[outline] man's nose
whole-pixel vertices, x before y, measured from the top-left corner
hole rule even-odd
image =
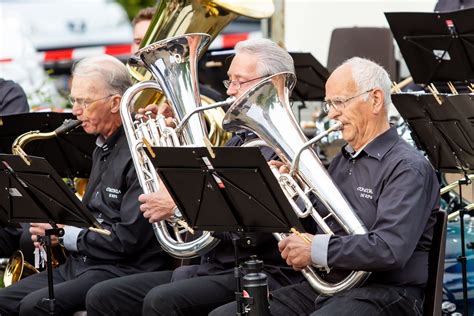
[[[236,96],[238,92],[238,90],[233,87],[235,86],[231,84],[227,90],[226,92],[228,96],[232,96],[236,97]]]
[[[338,117],[341,113],[339,110],[334,109],[334,107],[330,107],[328,114],[328,116],[330,119],[334,119]]]
[[[72,114],[75,116],[81,115],[83,112],[83,108],[78,105],[77,104],[76,102],[73,106],[72,110]]]

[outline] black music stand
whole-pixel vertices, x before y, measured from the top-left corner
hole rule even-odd
[[[33,156],[44,157],[55,169],[61,177],[73,178],[76,177],[88,178],[92,167],[92,153],[95,147],[95,142],[96,136],[87,134],[80,126],[70,132],[57,137],[53,137],[31,141],[25,145],[24,151],[29,155]],[[41,133],[47,133],[52,132],[61,125],[67,119],[76,119],[71,113],[41,112],[18,114],[0,117],[0,152],[8,154],[12,153],[11,149],[13,141],[19,136],[30,131],[38,131]]]
[[[213,147],[214,159],[206,148],[198,147],[153,147],[157,157],[151,159],[157,171],[187,222],[192,228],[200,230],[249,232],[289,232],[291,226],[303,231],[301,225],[271,170],[258,148]]]
[[[474,79],[474,30],[471,23],[474,18],[474,8],[464,10],[440,13],[400,12],[384,13],[415,83],[421,84],[454,82],[467,83]]]
[[[432,94],[414,94],[403,93],[392,95],[392,100],[395,106],[410,128],[412,132],[413,138],[419,148],[425,151],[433,167],[441,172],[470,173],[474,172],[474,127],[471,120],[474,116],[474,102],[469,95],[464,94],[456,95],[448,95],[442,94],[437,95],[442,103],[441,106]]]
[[[215,147],[212,154],[206,148],[186,147],[154,147],[155,157],[150,157],[160,177],[189,225],[193,228],[199,230],[247,232],[289,232],[292,226],[303,232],[303,228],[276,179],[258,148],[226,147]],[[236,297],[239,316],[242,312],[241,300],[242,301],[237,259],[236,257]]]
[[[26,164],[19,156],[0,154],[0,183],[2,187],[0,191],[0,208],[8,212],[10,221],[18,223],[23,222],[31,222],[50,223],[53,228],[46,230],[44,241],[46,245],[49,298],[44,300],[48,303],[50,315],[54,315],[54,294],[51,256],[51,235],[62,236],[64,232],[63,228],[58,228],[57,224],[65,224],[86,227],[90,226],[101,231],[100,225],[92,214],[83,205],[67,186],[56,172],[44,158],[28,156],[31,165]]]
[[[458,259],[462,266],[464,314],[468,315],[467,286],[467,260],[465,255],[464,210],[462,206],[462,186],[471,183],[466,174],[474,173],[474,126],[471,121],[474,116],[474,102],[468,94],[453,95],[437,94],[437,99],[431,94],[408,94],[404,93],[392,95],[392,100],[395,106],[410,128],[414,140],[418,147],[425,152],[434,168],[439,171],[462,173],[466,176],[458,181],[459,191],[461,202],[460,216],[461,246],[461,255]]]

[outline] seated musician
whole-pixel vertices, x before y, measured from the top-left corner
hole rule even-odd
[[[0,227],[0,258],[7,258],[11,256],[13,252],[19,249],[19,244],[20,236],[22,231],[21,228],[12,226],[4,226]]]
[[[139,211],[140,204],[138,198],[142,191],[137,178],[119,114],[119,106],[122,95],[131,84],[127,69],[118,59],[105,55],[82,59],[74,66],[70,101],[73,106],[73,113],[80,120],[86,133],[98,135],[93,156],[93,164],[87,189],[82,201],[103,227],[112,233],[109,237],[90,230],[71,226],[64,226],[65,234],[62,243],[70,254],[65,263],[53,272],[56,315],[64,315],[85,308],[85,296],[90,287],[103,280],[145,271],[151,271],[164,268],[169,256],[162,251],[155,239],[152,227]],[[23,315],[49,315],[49,310],[43,299],[48,298],[47,273],[45,271],[26,278],[0,291],[0,315],[18,314]],[[50,224],[36,224],[31,225],[30,231],[33,236],[33,241],[37,241],[37,235],[43,235]],[[55,237],[52,244],[57,244],[59,240]]]
[[[132,53],[137,52],[143,40],[153,18],[156,12],[156,7],[148,7],[141,9],[133,19],[132,22],[133,30],[133,34]]]
[[[301,283],[274,291],[270,305],[272,315],[422,315],[424,291],[428,275],[428,252],[430,248],[435,220],[434,213],[438,208],[439,188],[434,170],[425,157],[398,136],[397,131],[389,126],[386,108],[391,104],[389,76],[383,68],[369,60],[355,57],[345,62],[332,73],[326,84],[326,100],[323,106],[330,117],[343,123],[342,136],[347,143],[331,163],[329,173],[367,229],[367,234],[355,235],[343,234],[337,223],[330,221],[329,226],[334,227],[332,236],[327,234],[305,235],[312,243],[305,242],[301,236],[293,235],[279,242],[280,255],[297,271],[312,264],[333,270],[323,278],[333,282],[343,271],[362,270],[372,272],[369,278],[362,286],[342,291],[332,296],[318,295],[306,281]],[[215,311],[212,315],[228,315],[231,307],[227,306]]]
[[[0,258],[8,258],[18,250],[21,250],[24,256],[24,260],[30,263],[34,263],[34,251],[35,249],[31,240],[31,235],[29,232],[29,224],[23,223],[17,226],[8,224],[7,226],[0,227]]]
[[[157,272],[134,275],[103,282],[93,287],[89,292],[87,298],[87,312],[89,316],[98,315],[114,315],[118,314],[137,315],[205,315],[216,307],[235,299],[234,254],[232,240],[238,234],[228,233],[217,233],[213,236],[220,239],[220,243],[212,250],[202,257],[201,264],[181,267],[172,272]],[[229,81],[224,82],[229,95],[238,97],[264,77],[282,71],[294,71],[293,60],[287,52],[270,40],[261,39],[241,42],[235,47],[236,53],[228,71]],[[270,287],[273,289],[302,280],[301,274],[288,268],[278,252],[276,239],[269,233],[265,234],[247,234],[255,243],[251,246],[238,246],[240,263],[254,254],[265,263],[264,271],[268,275]],[[144,216],[152,222],[160,221],[172,215],[175,204],[167,192],[160,187],[160,192],[140,196],[141,208]],[[256,137],[253,135],[241,134],[231,139],[226,146],[240,146],[246,137]],[[269,160],[274,153],[264,152],[264,156]]]

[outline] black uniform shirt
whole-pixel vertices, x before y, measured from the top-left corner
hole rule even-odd
[[[433,211],[438,209],[439,197],[439,185],[433,168],[421,153],[398,136],[395,128],[391,128],[372,141],[356,157],[348,144],[342,149],[342,153],[335,157],[330,166],[329,173],[356,213],[365,224],[369,233],[361,235],[345,235],[333,225],[336,235],[329,238],[327,255],[327,263],[329,267],[350,270],[362,270],[374,272],[371,277],[372,282],[402,285],[426,285],[428,270],[428,252],[430,247],[435,219]],[[313,243],[312,254],[318,252]]]
[[[0,115],[7,115],[21,113],[29,112],[29,106],[26,95],[21,86],[14,82],[10,80],[5,80],[0,78]]]
[[[119,276],[131,273],[159,270],[164,268],[169,259],[168,255],[161,249],[154,235],[152,226],[143,216],[139,209],[138,196],[143,192],[139,184],[123,128],[120,128],[100,146],[95,149],[93,155],[93,165],[86,193],[83,198],[83,202],[103,227],[111,232],[111,236],[105,236],[93,231],[83,229],[77,234],[76,251],[71,252],[73,260],[81,266],[74,270],[78,273],[88,269],[103,269],[111,271]]]

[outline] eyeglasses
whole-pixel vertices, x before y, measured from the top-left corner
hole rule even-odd
[[[223,80],[222,82],[226,89],[227,87],[227,89],[231,86],[235,86],[233,87],[237,90],[239,90],[243,84],[260,79],[268,77],[268,75],[264,75],[266,76],[263,76],[245,81],[239,81]]]
[[[71,105],[73,106],[76,104],[83,109],[85,109],[92,104],[96,102],[110,97],[114,95],[113,94],[94,100],[89,100],[80,98],[76,98],[71,96],[68,97],[68,99]]]
[[[322,108],[325,113],[329,113],[331,106],[334,110],[338,111],[343,109],[348,102],[356,98],[365,94],[373,91],[375,89],[370,89],[354,96],[348,98],[344,100],[328,100],[323,102],[322,104]]]

